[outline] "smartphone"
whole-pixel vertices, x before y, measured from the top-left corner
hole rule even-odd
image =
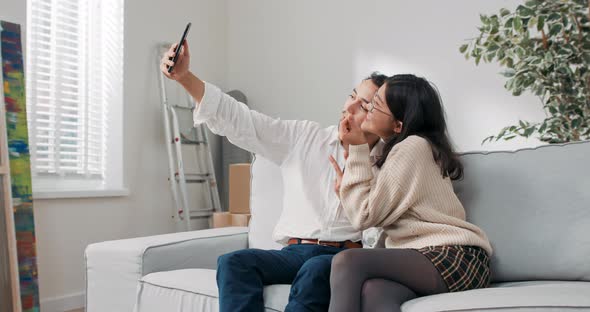
[[[186,27],[179,43],[175,51],[175,53],[174,57],[170,58],[175,64],[179,56],[179,53],[186,39],[186,37],[190,29],[191,25],[191,23],[189,22]],[[169,66],[168,69],[168,73],[171,73],[174,67],[175,66]]]

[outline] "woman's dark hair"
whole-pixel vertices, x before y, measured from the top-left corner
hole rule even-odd
[[[375,71],[368,77],[363,80],[371,80],[378,88],[382,86],[388,77],[388,76],[382,74],[376,71]]]
[[[391,76],[386,80],[385,101],[395,119],[403,123],[401,133],[396,135],[385,144],[382,157],[376,162],[376,166],[381,168],[393,146],[412,135],[420,136],[430,142],[434,159],[440,167],[443,177],[449,177],[453,180],[461,179],[463,175],[463,165],[454,151],[448,136],[444,110],[440,96],[434,86],[425,79],[409,74]]]

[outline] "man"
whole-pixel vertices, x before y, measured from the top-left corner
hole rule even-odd
[[[218,260],[217,280],[219,289],[220,311],[263,311],[263,286],[273,284],[292,284],[287,311],[324,311],[328,308],[330,293],[329,282],[331,259],[335,254],[345,249],[362,247],[360,232],[354,229],[344,214],[338,198],[333,191],[336,175],[329,162],[329,156],[335,157],[337,163],[343,164],[346,147],[342,146],[339,139],[338,126],[322,128],[317,122],[275,119],[252,110],[222,92],[216,87],[201,80],[189,71],[190,56],[188,43],[185,43],[175,64],[170,60],[174,55],[175,44],[162,58],[161,70],[169,78],[177,81],[188,91],[198,104],[194,112],[194,123],[206,123],[212,132],[227,137],[233,144],[264,157],[280,166],[284,178],[284,208],[273,234],[275,240],[287,246],[281,250],[267,250],[245,249],[221,256]],[[360,125],[366,116],[365,106],[369,104],[377,90],[383,83],[386,76],[374,74],[358,85],[348,97],[342,112],[341,125],[348,123]],[[367,134],[371,148],[379,142],[378,136]],[[169,74],[166,69],[173,64],[174,70]]]

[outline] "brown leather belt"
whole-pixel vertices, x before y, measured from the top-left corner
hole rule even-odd
[[[327,246],[335,247],[340,248],[347,248],[345,249],[354,248],[363,248],[362,243],[358,242],[353,242],[349,240],[341,242],[322,241],[315,239],[290,238],[287,243],[288,245],[299,244],[309,244]]]

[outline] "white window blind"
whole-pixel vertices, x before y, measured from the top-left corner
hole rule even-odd
[[[109,141],[122,133],[114,133],[110,127],[110,112],[114,105],[122,105],[123,49],[123,0],[27,0],[28,21],[27,42],[27,102],[33,179],[52,178],[75,181],[84,180],[105,181],[109,162]]]

